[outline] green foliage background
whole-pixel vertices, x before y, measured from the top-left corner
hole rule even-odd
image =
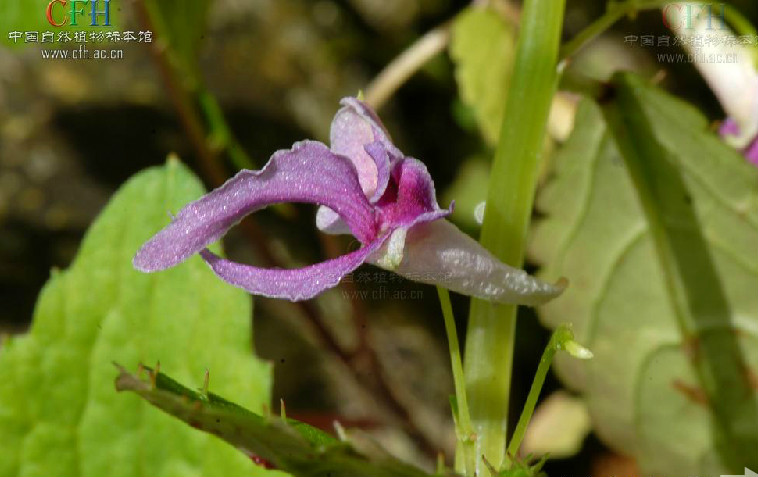
[[[535,225],[530,254],[544,266],[543,276],[571,276],[571,286],[563,296],[539,309],[546,324],[574,323],[578,339],[594,351],[596,357],[588,362],[559,360],[559,373],[568,385],[582,392],[589,406],[597,433],[619,450],[637,456],[643,472],[655,475],[714,475],[745,466],[755,467],[758,398],[753,385],[758,367],[758,301],[755,253],[758,242],[758,171],[711,132],[704,117],[691,106],[632,77],[618,77],[613,106],[618,107],[627,129],[609,129],[601,110],[589,100],[580,105],[575,131],[555,161],[554,177],[539,195],[537,206],[547,216]],[[645,150],[625,158],[620,155],[617,140]],[[633,175],[637,167],[653,171],[642,177]]]
[[[266,473],[232,447],[168,417],[135,397],[117,394],[112,383],[117,373],[112,362],[161,364],[163,368],[200,387],[205,371],[209,369],[211,388],[232,397],[251,409],[260,410],[270,399],[270,367],[252,356],[251,301],[248,295],[219,281],[198,257],[162,274],[146,275],[133,270],[131,260],[138,247],[169,220],[169,214],[204,193],[202,185],[187,168],[174,159],[163,167],[150,169],[125,183],[90,229],[72,266],[67,271],[56,271],[40,295],[30,333],[7,342],[0,351],[0,443],[0,476],[121,476],[262,475]]]

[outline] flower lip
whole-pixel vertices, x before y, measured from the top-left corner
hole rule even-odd
[[[221,258],[206,249],[201,252],[202,257],[219,277],[228,283],[245,290],[252,294],[275,298],[282,298],[294,301],[310,299],[327,289],[336,286],[343,277],[357,268],[366,261],[367,257],[373,253],[382,246],[388,236],[383,234],[368,244],[353,252],[323,262],[297,269],[267,269],[237,263]]]
[[[314,141],[303,141],[295,144],[290,150],[282,150],[274,154],[268,164],[260,171],[241,171],[219,188],[184,207],[168,225],[145,244],[138,252],[133,261],[134,267],[141,271],[150,272],[165,269],[178,264],[217,240],[231,227],[246,215],[269,205],[280,202],[303,202],[329,206],[341,217],[358,240],[365,244],[375,239],[376,233],[375,213],[361,190],[353,164],[347,159],[333,153],[322,144]]]

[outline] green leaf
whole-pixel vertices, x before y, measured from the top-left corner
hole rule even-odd
[[[487,142],[492,145],[496,144],[499,137],[511,73],[515,56],[515,34],[514,27],[505,21],[503,17],[492,8],[471,7],[457,17],[453,26],[450,54],[456,65],[455,75],[463,102],[474,109],[477,122]]]
[[[116,393],[113,387],[114,370],[111,361],[134,363],[161,361],[183,379],[194,379],[209,369],[214,390],[235,396],[251,409],[259,409],[270,400],[270,367],[254,358],[251,347],[251,297],[217,279],[198,256],[172,269],[154,274],[141,274],[132,268],[131,259],[140,245],[169,221],[169,214],[204,193],[201,184],[184,166],[171,159],[166,166],[147,170],[125,183],[90,229],[72,266],[65,272],[55,272],[39,296],[30,333],[7,342],[0,354],[0,476],[50,476],[263,475],[264,471],[220,441],[182,425],[140,401]]]
[[[599,436],[621,451],[636,456],[645,475],[710,475],[742,473],[742,466],[757,468],[758,405],[754,388],[758,371],[758,213],[758,171],[711,132],[707,120],[690,106],[630,76],[621,76],[605,108],[606,119],[599,108],[587,100],[579,108],[575,131],[555,162],[555,178],[539,194],[537,207],[548,216],[535,227],[530,254],[545,266],[544,276],[567,276],[572,284],[564,295],[540,309],[541,318],[551,326],[573,321],[577,340],[591,348],[596,358],[588,362],[558,360],[558,372],[568,384],[584,393]],[[606,118],[612,120],[614,136],[608,130]],[[623,145],[623,158],[614,137]]]
[[[196,428],[220,437],[236,448],[260,462],[288,472],[298,477],[422,477],[430,475],[395,459],[366,442],[361,443],[352,437],[347,441],[339,441],[320,430],[295,420],[255,414],[213,393],[191,391],[162,373],[143,367],[146,375],[141,378],[122,370],[116,381],[117,390],[135,392],[157,407]]]
[[[0,30],[0,45],[11,46],[35,46],[47,48],[72,47],[78,43],[57,43],[57,34],[62,31],[73,32],[79,31],[96,32],[121,31],[122,18],[121,5],[125,0],[111,0],[109,10],[109,27],[103,26],[104,19],[102,15],[97,18],[99,26],[92,27],[90,14],[91,10],[90,4],[78,3],[76,9],[84,9],[84,15],[78,15],[77,26],[68,25],[61,27],[56,27],[50,24],[47,17],[47,10],[51,0],[25,0],[23,1],[8,1],[0,3],[0,17],[3,26]],[[51,32],[55,34],[56,41],[52,43],[25,43],[23,36],[16,43],[9,38],[9,33],[15,31],[24,32],[31,31],[38,32],[39,36],[44,32]],[[61,22],[67,14],[70,18],[71,5],[70,1],[65,7],[56,2],[53,12],[55,22]],[[97,3],[97,11],[105,11],[105,5],[102,0]]]

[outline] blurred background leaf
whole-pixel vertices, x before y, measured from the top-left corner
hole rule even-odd
[[[479,156],[473,156],[463,161],[453,182],[443,193],[440,202],[444,204],[448,204],[455,200],[455,206],[451,219],[468,231],[478,231],[480,225],[475,218],[475,210],[477,206],[486,200],[486,188],[482,186],[488,182],[490,167],[489,161],[485,157]]]
[[[529,425],[520,450],[524,455],[547,455],[551,458],[564,458],[572,456],[579,452],[585,439],[591,430],[591,423],[586,404],[581,398],[572,395],[565,391],[559,390],[546,397],[536,410]]]
[[[137,272],[131,266],[131,258],[142,243],[170,220],[168,215],[204,192],[195,176],[174,159],[163,167],[148,170],[124,184],[90,229],[72,266],[64,272],[55,271],[39,297],[30,334],[10,340],[0,353],[0,476],[67,475],[71,476],[146,475],[264,475],[251,461],[224,443],[181,424],[143,403],[115,393],[113,360],[130,363],[162,361],[184,379],[195,382],[209,369],[214,389],[234,397],[255,411],[268,404],[270,389],[270,367],[252,356],[251,301],[248,295],[217,280],[197,256],[171,270],[151,276]]]
[[[470,7],[463,12],[454,21],[450,51],[451,56],[456,65],[455,74],[462,101],[473,109],[478,124],[486,141],[492,146],[496,143],[500,130],[511,71],[515,53],[515,27],[508,22],[501,13],[493,8]]]
[[[655,193],[652,200],[636,188],[598,107],[589,101],[581,103],[573,134],[555,161],[554,177],[539,194],[537,206],[547,216],[535,225],[530,253],[543,266],[544,277],[571,276],[572,285],[565,295],[538,310],[544,322],[551,326],[573,321],[578,339],[594,351],[596,358],[586,363],[559,359],[558,373],[569,386],[580,391],[586,399],[597,434],[616,449],[637,458],[643,473],[658,475],[711,475],[734,473],[735,459],[754,466],[755,453],[744,451],[755,439],[756,396],[753,389],[758,368],[758,293],[758,270],[754,261],[758,241],[758,171],[709,131],[706,119],[692,107],[640,81],[621,80],[624,117],[632,126],[622,132],[634,144],[646,149],[638,158],[651,173],[647,177]],[[683,328],[676,318],[677,297],[667,285],[668,276],[651,229],[663,235],[677,251],[675,278],[691,300],[687,305],[693,318]],[[741,412],[741,422],[725,422],[733,434],[727,437],[731,451],[719,446],[719,423],[736,417]],[[702,365],[722,373],[715,381],[696,372]],[[661,218],[652,226],[641,204],[646,202]],[[733,416],[723,416],[718,406],[733,407]],[[716,407],[710,404],[715,396],[721,401]],[[721,386],[713,397],[713,385]]]
[[[194,82],[199,81],[201,77],[199,66],[198,57],[202,41],[205,36],[207,17],[211,0],[135,0],[142,4],[148,13],[149,17],[148,26],[154,28],[159,34],[160,48],[165,49],[174,64],[185,76],[184,80]]]

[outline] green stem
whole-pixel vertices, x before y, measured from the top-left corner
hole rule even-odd
[[[196,122],[202,122],[195,129],[202,127],[202,131],[194,131],[203,135],[203,147],[214,162],[219,162],[213,167],[222,168],[220,160],[225,154],[236,169],[254,169],[254,163],[240,146],[232,132],[217,100],[205,87],[198,65],[193,55],[183,55],[176,49],[177,45],[172,44],[172,33],[163,10],[155,2],[142,0],[138,5],[144,13],[145,18],[159,34],[164,46],[161,50],[162,67],[171,82],[171,88],[180,90],[173,93],[181,96],[185,104],[182,109],[185,115],[192,114]]]
[[[455,390],[456,404],[454,411],[456,419],[456,430],[458,441],[458,449],[456,461],[456,470],[468,476],[474,471],[476,457],[473,438],[474,432],[468,407],[465,385],[465,380],[457,331],[448,290],[438,286],[437,290],[442,310],[448,342]]]
[[[630,0],[621,4],[611,5],[606,12],[606,13],[581,31],[573,38],[562,46],[560,53],[561,62],[572,57],[583,48],[598,36],[603,33],[624,16],[631,15],[638,11],[648,9],[658,8],[672,2],[670,0]]]
[[[554,331],[548,344],[543,353],[531,387],[525,403],[520,417],[508,446],[508,456],[512,457],[517,455],[519,449],[534,411],[538,399],[548,372],[557,351],[564,348],[567,344],[573,340],[573,333],[566,325],[562,325]]]
[[[254,169],[254,163],[238,143],[229,126],[226,120],[222,110],[215,97],[201,86],[198,86],[196,96],[207,126],[211,148],[216,152],[225,152],[236,169]]]
[[[538,171],[542,155],[549,112],[557,81],[557,64],[565,0],[525,0],[522,21],[511,85],[507,98],[500,140],[494,159],[481,238],[482,244],[504,262],[517,267],[522,266],[527,232],[531,216]],[[472,421],[476,435],[477,475],[486,475],[482,455],[498,469],[504,462],[516,313],[516,306],[500,305],[473,299],[466,343],[465,373]]]
[[[603,33],[619,20],[625,16],[626,12],[619,8],[607,12],[588,26],[582,30],[561,48],[560,56],[562,60],[572,57],[579,51],[598,36]]]

